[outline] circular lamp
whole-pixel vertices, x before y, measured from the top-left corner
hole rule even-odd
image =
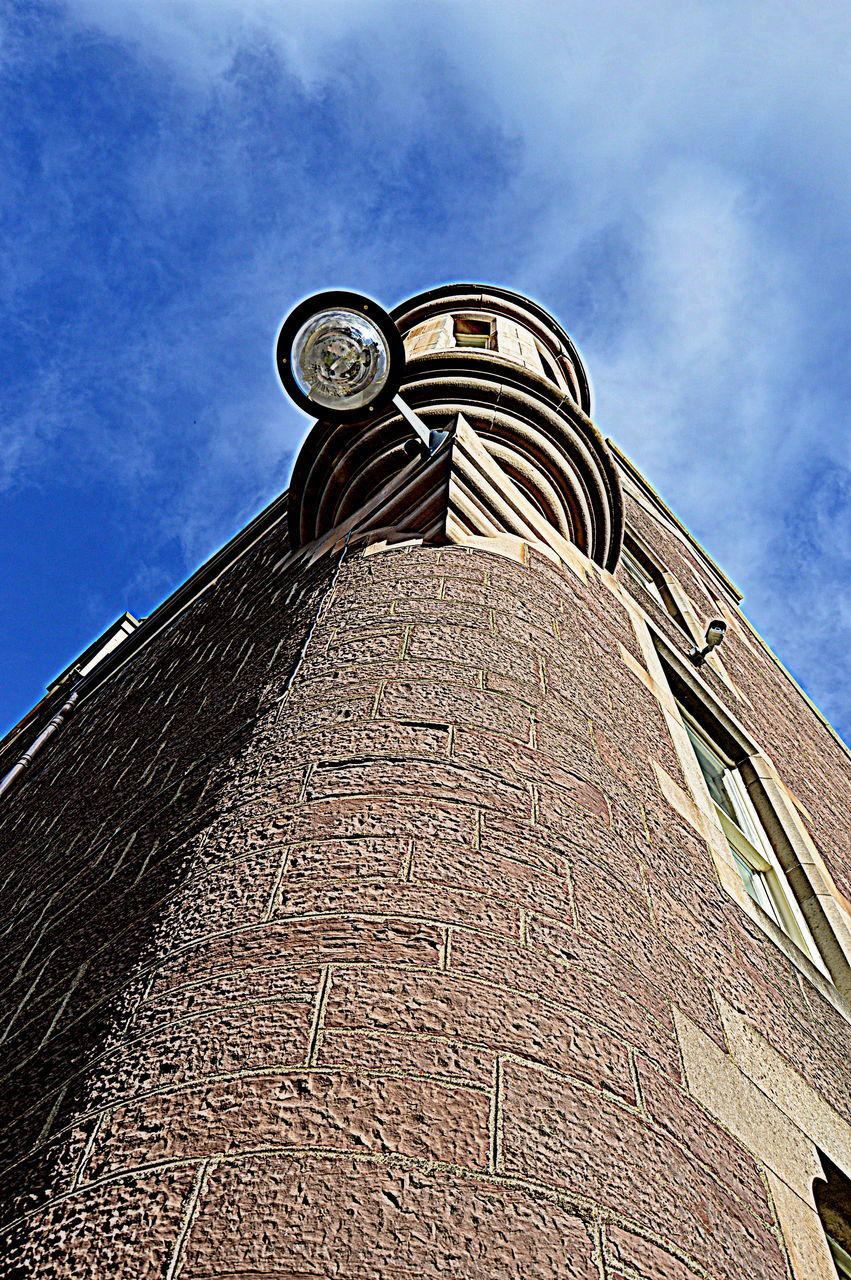
[[[360,422],[390,402],[399,390],[405,366],[405,353],[402,338],[392,318],[375,301],[354,292],[336,290],[319,293],[298,304],[283,323],[277,340],[276,361],[279,377],[291,399],[311,416],[341,422]]]

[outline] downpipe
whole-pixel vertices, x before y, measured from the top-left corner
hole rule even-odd
[[[30,746],[3,778],[0,782],[0,798],[6,794],[20,777],[28,770],[34,759],[51,737],[55,735],[73,712],[79,699],[79,683],[71,692],[65,703],[52,718]]]

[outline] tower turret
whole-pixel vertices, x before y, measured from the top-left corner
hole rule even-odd
[[[464,543],[465,538],[503,533],[547,546],[558,555],[563,541],[577,547],[602,567],[614,568],[619,553],[623,520],[619,479],[609,451],[590,419],[590,386],[576,348],[558,324],[541,307],[506,290],[474,285],[452,285],[420,294],[392,312],[405,340],[407,362],[403,389],[406,399],[430,428],[450,431],[451,445],[424,469],[412,451],[409,428],[394,406],[359,425],[318,423],[305,442],[295,467],[290,493],[290,528],[294,546],[311,543],[331,530],[392,527],[423,536],[430,542]]]
[[[592,425],[588,377],[571,339],[537,304],[501,288],[453,284],[414,297],[393,312],[406,346],[404,401],[446,439],[429,454],[392,403],[354,424],[314,424],[298,457],[291,486],[145,620],[117,626],[88,649],[1,747],[0,1009],[2,1274],[12,1280],[399,1280],[831,1280],[851,1272],[851,929],[847,751],[741,614],[738,593],[633,467]]]

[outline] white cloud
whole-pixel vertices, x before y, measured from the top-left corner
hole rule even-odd
[[[139,208],[163,222],[162,237],[205,195],[205,165],[229,175],[251,233],[235,235],[232,259],[207,264],[165,315],[176,361],[186,368],[232,341],[235,312],[259,343],[292,297],[327,282],[370,287],[387,302],[469,263],[484,264],[490,278],[538,296],[579,339],[597,389],[600,424],[642,466],[750,594],[768,628],[780,625],[772,563],[806,497],[800,487],[816,456],[826,468],[850,462],[834,326],[848,317],[841,263],[848,260],[851,11],[846,4],[787,1],[628,4],[621,0],[476,5],[440,0],[406,6],[386,0],[331,0],[319,7],[296,0],[65,0],[74,20],[126,48],[170,83],[178,132],[129,174]],[[242,495],[260,496],[299,429],[291,416],[287,442],[269,435],[275,415],[266,385],[241,394],[234,374],[215,409],[192,481],[166,519],[170,530],[181,512],[187,554],[194,557],[222,509],[221,468],[237,472]],[[412,170],[425,159],[435,167],[434,199],[441,199],[440,158],[454,147],[474,166],[477,128],[505,160],[498,191],[482,189],[482,173],[470,172],[467,201],[481,204],[459,235],[420,232],[412,202],[431,196],[412,185]],[[292,119],[251,118],[251,77],[270,75],[285,79],[310,131],[304,139],[281,137],[284,154],[252,150],[252,134],[292,128]],[[802,637],[817,652],[830,629],[815,607],[842,569],[828,556],[824,581],[800,563],[784,588],[815,621]],[[274,180],[293,192],[292,203],[258,233],[253,166],[279,164]],[[850,497],[818,512],[820,538],[829,541],[848,516]],[[836,612],[836,628],[851,642],[851,619]],[[212,112],[219,122],[212,142],[203,133]],[[202,306],[208,328],[196,332]]]

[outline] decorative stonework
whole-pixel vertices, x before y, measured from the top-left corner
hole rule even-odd
[[[415,349],[409,356],[403,395],[428,427],[451,432],[452,442],[429,460],[419,455],[407,424],[396,410],[358,426],[318,423],[303,446],[294,473],[290,496],[290,533],[294,548],[311,544],[337,528],[402,530],[434,543],[456,542],[466,537],[510,533],[550,547],[559,555],[565,543],[572,544],[603,568],[615,568],[622,539],[622,500],[618,475],[604,440],[568,391],[520,359],[495,351],[446,347],[443,317],[433,319],[434,345],[428,328],[427,303],[420,303],[409,313],[431,350]],[[570,365],[574,382],[588,388],[575,351],[571,346]],[[558,352],[565,344],[551,335],[547,350]],[[543,323],[534,315],[529,320],[543,333]],[[482,294],[475,294],[474,305],[483,307]]]
[[[591,416],[591,395],[589,379],[574,343],[548,312],[525,297],[498,287],[462,284],[445,286],[425,292],[399,305],[392,314],[404,338],[409,357],[432,352],[449,350],[456,346],[453,318],[468,313],[490,318],[493,323],[493,338],[488,348],[502,360],[521,365],[567,392],[586,415]]]

